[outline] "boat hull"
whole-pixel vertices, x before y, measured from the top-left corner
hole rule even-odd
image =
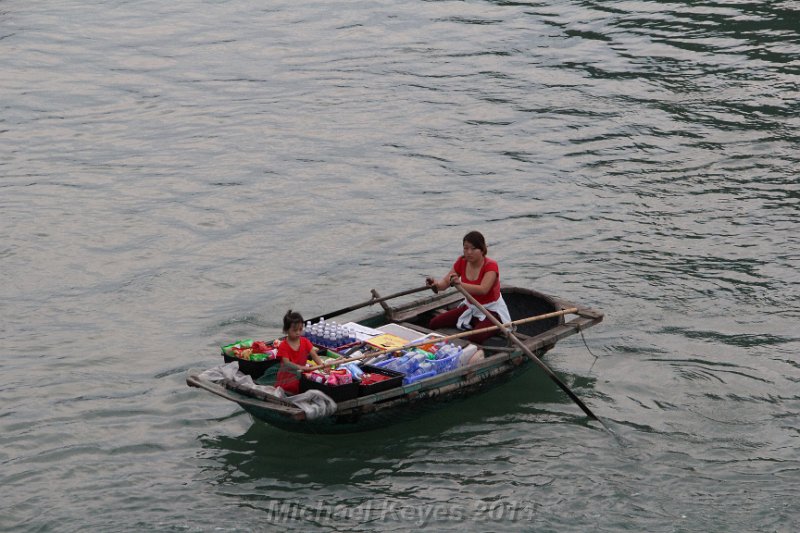
[[[602,321],[602,313],[547,295],[526,289],[510,287],[502,289],[514,319],[543,314],[562,309],[576,308],[575,317],[567,321],[561,316],[527,324],[515,333],[536,357],[535,361],[502,337],[495,337],[482,347],[487,355],[484,359],[425,380],[339,403],[333,415],[309,420],[303,411],[289,402],[271,397],[255,397],[250,393],[202,379],[201,371],[189,371],[186,384],[203,389],[238,404],[254,418],[288,431],[307,433],[351,433],[371,430],[414,419],[464,398],[487,392],[516,378],[529,369],[560,340],[577,333]],[[451,293],[426,298],[397,308],[384,307],[384,313],[369,316],[357,322],[370,327],[375,327],[392,322],[414,327],[423,334],[431,313],[458,305],[460,297]]]
[[[452,387],[453,382],[445,382],[440,387],[428,388],[402,396],[400,400],[385,408],[372,405],[367,409],[354,408],[331,416],[313,420],[299,420],[277,413],[272,409],[251,405],[241,406],[255,418],[284,430],[294,432],[320,434],[334,434],[351,433],[375,430],[400,423],[414,420],[431,412],[451,405],[455,402],[487,392],[507,383],[530,369],[532,365],[523,360],[522,364],[514,365],[497,372],[488,372],[474,383]]]

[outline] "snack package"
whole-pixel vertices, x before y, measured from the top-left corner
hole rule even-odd
[[[269,346],[263,341],[259,340],[253,342],[251,346],[254,354],[261,353],[261,354],[269,352]]]
[[[222,354],[229,356],[234,356],[234,350],[238,348],[240,349],[249,348],[253,345],[253,339],[246,339],[244,340],[239,340],[235,342],[228,345],[222,346]]]
[[[234,347],[233,352],[234,356],[240,359],[246,360],[250,360],[250,358],[253,352],[252,348],[247,347],[249,348]]]
[[[350,372],[346,369],[341,369],[337,370],[331,370],[327,378],[326,384],[331,386],[344,385],[352,383],[352,376]]]

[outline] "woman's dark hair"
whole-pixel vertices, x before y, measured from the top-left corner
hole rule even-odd
[[[303,324],[304,320],[301,314],[290,309],[286,313],[283,318],[283,332],[288,333],[289,329],[295,324]]]
[[[480,232],[476,231],[471,231],[464,236],[462,242],[471,244],[474,247],[481,250],[484,256],[487,255],[488,251],[484,236]]]

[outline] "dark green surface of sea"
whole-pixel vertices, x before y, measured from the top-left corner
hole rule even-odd
[[[0,0],[0,531],[502,531],[795,532],[800,526],[800,75],[800,2],[588,1],[231,1]],[[505,284],[530,287],[605,311],[603,324],[558,344],[546,360],[614,433],[589,420],[539,369],[503,387],[410,422],[363,434],[328,436],[290,434],[253,420],[234,404],[185,386],[186,370],[220,364],[219,346],[243,337],[270,339],[280,334],[280,318],[289,307],[312,316],[369,298],[372,287],[385,294],[421,285],[425,275],[443,275],[461,250],[461,237],[472,228],[484,232]]]

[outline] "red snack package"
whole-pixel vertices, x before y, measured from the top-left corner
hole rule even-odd
[[[235,347],[232,351],[237,358],[245,360],[249,360],[252,353],[253,353],[251,348],[243,348],[239,347],[239,348]]]
[[[374,373],[367,373],[362,376],[361,381],[361,385],[369,385],[381,382],[390,378],[382,374]]]
[[[257,341],[253,342],[252,349],[253,353],[266,353],[270,350],[269,349],[267,345],[264,341]]]

